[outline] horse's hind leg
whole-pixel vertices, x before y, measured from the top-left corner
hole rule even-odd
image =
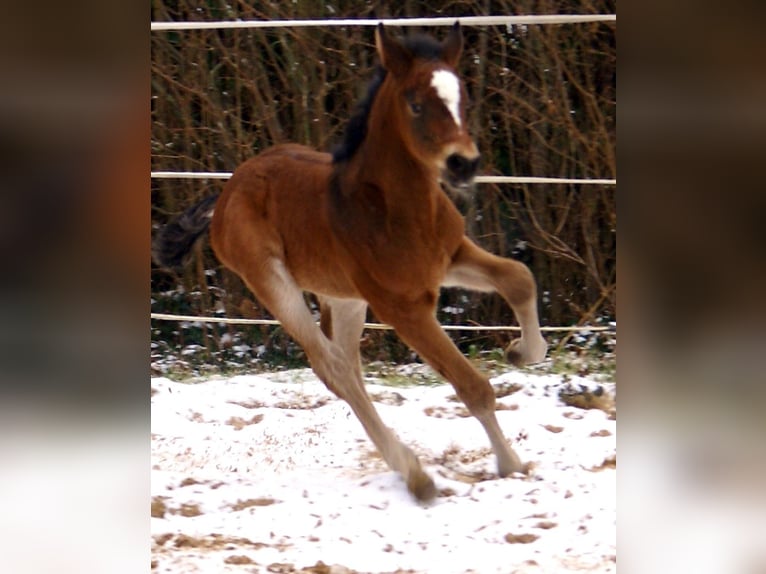
[[[318,296],[320,304],[321,316],[320,327],[325,336],[340,346],[345,353],[352,366],[354,366],[359,378],[362,379],[362,374],[359,347],[360,339],[363,331],[366,314],[367,304],[364,300],[354,299],[340,299],[323,296]]]
[[[436,492],[433,482],[423,470],[417,458],[383,423],[364,389],[359,362],[358,347],[366,307],[364,302],[332,300],[331,315],[322,322],[322,327],[332,334],[332,340],[317,326],[304,302],[302,292],[281,260],[272,258],[262,264],[252,263],[252,270],[240,274],[257,297],[282,324],[285,329],[304,349],[314,371],[330,390],[347,402],[390,467],[402,475],[411,493],[420,500],[432,499]],[[356,350],[350,344],[355,340]]]
[[[512,308],[521,328],[521,337],[511,342],[506,351],[507,359],[517,366],[543,361],[548,347],[540,332],[537,308],[536,285],[530,270],[522,263],[493,255],[477,246],[465,237],[463,243],[454,258],[445,282],[445,286],[459,286],[481,291],[495,291],[501,294]]]
[[[367,306],[366,301],[350,299],[339,299],[320,297],[321,313],[321,326],[323,333],[335,343],[344,354],[346,362],[354,372],[350,385],[333,391],[349,403],[372,440],[389,466],[403,475],[409,491],[418,499],[425,500],[433,498],[436,493],[433,481],[423,470],[415,454],[398,440],[388,428],[384,426],[370,400],[363,383],[359,349],[360,338],[363,330]]]

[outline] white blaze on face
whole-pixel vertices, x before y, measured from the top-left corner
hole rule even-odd
[[[461,127],[460,108],[460,86],[459,81],[455,74],[446,70],[436,70],[432,76],[431,85],[436,91],[453,117],[458,127]]]

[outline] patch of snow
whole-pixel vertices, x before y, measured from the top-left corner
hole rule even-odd
[[[457,315],[466,311],[462,308],[453,306],[447,306],[443,308],[442,307],[442,311],[449,314]]]
[[[534,464],[530,477],[497,479],[495,460],[481,425],[467,413],[449,385],[397,388],[369,382],[366,387],[384,421],[417,453],[441,493],[434,502],[421,506],[409,495],[400,477],[386,467],[347,405],[328,391],[308,369],[266,375],[233,377],[194,384],[173,382],[165,378],[152,378],[152,440],[153,556],[159,572],[244,572],[256,565],[292,564],[296,572],[320,561],[360,572],[521,573],[616,572],[616,422],[601,410],[585,410],[563,404],[558,393],[580,389],[614,395],[614,386],[579,377],[537,375],[515,371],[491,379],[498,392],[498,421],[521,458]],[[420,367],[403,367],[401,372],[417,372]]]

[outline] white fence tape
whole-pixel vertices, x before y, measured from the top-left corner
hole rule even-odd
[[[198,22],[151,22],[151,31],[174,30],[178,31],[185,30],[253,28],[317,27],[340,26],[375,26],[380,23],[393,26],[452,26],[457,19],[462,26],[564,24],[602,22],[616,22],[616,14],[595,14],[593,15],[530,15],[449,17],[382,19],[322,19],[300,20],[249,20]]]
[[[586,179],[564,178],[538,177],[516,176],[477,176],[474,180],[478,183],[519,183],[540,184],[544,183],[559,184],[580,184],[603,185],[616,185],[616,179]],[[231,177],[232,172],[184,172],[162,171],[152,171],[151,177],[157,179],[227,179]]]
[[[267,319],[234,319],[222,317],[198,316],[157,313],[151,313],[151,319],[184,322],[217,323],[251,325],[280,325],[280,321]],[[551,332],[574,332],[587,331],[591,332],[616,331],[616,325],[610,326],[584,326],[542,326],[540,330]],[[449,331],[520,331],[519,326],[493,326],[471,325],[442,325],[443,329]],[[390,325],[375,323],[365,323],[363,327],[367,329],[382,330],[394,330]]]

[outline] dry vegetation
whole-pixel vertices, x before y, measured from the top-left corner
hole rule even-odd
[[[239,163],[275,143],[297,141],[328,150],[339,141],[351,108],[364,89],[375,62],[372,29],[367,27],[326,27],[152,32],[152,170],[232,171]],[[470,96],[469,119],[483,157],[482,174],[597,178],[616,178],[616,27],[615,23],[542,26],[489,26],[465,28],[466,46],[460,70]],[[539,282],[543,324],[568,324],[616,321],[616,193],[614,187],[573,185],[481,185],[472,201],[459,201],[470,235],[492,252],[521,259],[530,265]],[[613,13],[614,1],[573,2],[546,0],[535,2],[406,1],[381,9],[371,1],[227,2],[153,1],[152,21],[350,17],[461,16],[496,14]],[[152,269],[153,311],[211,314],[217,311],[232,317],[264,318],[267,313],[234,275],[224,270],[204,244],[184,275]],[[182,346],[194,341],[206,354],[243,341],[261,343],[266,350],[290,347],[279,328],[195,327],[196,331],[158,322],[152,339]],[[452,290],[443,294],[438,313],[444,323],[511,324],[513,316],[501,298]],[[158,226],[196,200],[221,189],[220,180],[155,180],[152,184],[152,222]],[[369,359],[400,360],[408,358],[391,333],[368,333],[362,347]],[[512,335],[508,333],[463,336],[461,342],[487,348],[503,346]]]

